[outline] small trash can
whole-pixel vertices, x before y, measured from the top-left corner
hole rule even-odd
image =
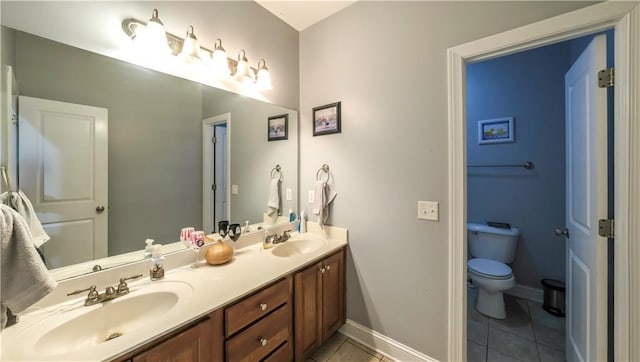
[[[557,280],[549,279],[542,279],[541,281],[544,291],[544,298],[543,309],[554,316],[563,317],[565,316],[565,283]]]

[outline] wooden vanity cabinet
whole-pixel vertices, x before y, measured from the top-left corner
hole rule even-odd
[[[264,288],[243,300],[225,308],[225,360],[230,362],[243,361],[276,361],[283,362],[293,360],[293,334],[292,293],[293,283],[292,276],[288,277],[268,287]]]
[[[343,249],[338,252],[313,265],[294,274],[294,323],[295,335],[294,344],[296,361],[304,361],[345,322],[345,273],[344,269],[345,261],[345,253]]]
[[[138,362],[219,362],[223,361],[223,346],[221,337],[222,335],[223,321],[222,311],[218,310],[211,313],[206,317],[186,327],[177,330],[157,339],[154,341],[130,353],[115,360],[115,361]]]

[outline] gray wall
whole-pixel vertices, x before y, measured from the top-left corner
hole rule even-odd
[[[545,277],[565,281],[565,239],[554,235],[554,228],[565,226],[565,125],[564,76],[571,65],[570,52],[572,41],[568,41],[469,65],[467,69],[467,161],[469,165],[506,164],[519,164],[530,160],[536,165],[532,171],[521,168],[467,168],[467,217],[469,222],[484,223],[488,221],[507,222],[521,231],[516,257],[512,265],[517,283],[541,289],[540,280]],[[478,145],[477,124],[479,120],[499,118],[513,115],[515,130],[515,142]]]
[[[334,175],[337,195],[329,223],[349,228],[350,249],[347,267],[347,317],[439,360],[447,360],[448,258],[447,234],[448,190],[446,48],[585,6],[584,2],[359,2],[300,33],[301,194],[313,189],[316,170],[324,163],[328,163]],[[342,134],[312,137],[311,107],[342,100]],[[440,223],[417,220],[417,200],[440,201]],[[310,206],[303,202],[303,207],[310,211]]]
[[[178,78],[147,70],[130,64],[21,32],[16,33],[16,76],[19,82],[21,95],[106,108],[109,113],[108,165],[109,169],[109,256],[143,248],[145,238],[153,238],[159,242],[176,241],[180,227],[191,225],[197,228],[202,225],[202,157],[201,132],[202,110],[201,85]]]
[[[297,112],[285,108],[220,91],[209,89],[203,93],[203,111],[204,119],[230,111],[231,119],[229,130],[231,146],[230,157],[231,167],[231,184],[239,185],[239,193],[231,196],[230,221],[244,225],[245,220],[261,223],[266,207],[272,168],[279,164],[282,170],[282,199],[283,215],[287,215],[289,207],[296,211],[298,196],[298,125]],[[267,117],[289,114],[288,140],[267,141]],[[286,202],[286,188],[292,188],[293,200]]]

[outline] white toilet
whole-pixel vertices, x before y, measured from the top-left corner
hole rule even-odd
[[[476,309],[483,314],[498,319],[506,319],[506,313],[503,296],[503,292],[515,286],[515,278],[511,269],[507,264],[514,260],[519,233],[517,228],[506,229],[491,227],[487,225],[468,223],[468,249],[472,258],[468,260],[467,273],[473,284],[478,287],[478,294],[476,304]]]

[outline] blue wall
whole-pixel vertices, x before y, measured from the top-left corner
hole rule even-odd
[[[516,164],[532,161],[536,167],[529,171],[522,168],[468,168],[468,222],[500,221],[509,223],[521,231],[516,258],[512,266],[518,283],[540,289],[540,278],[565,279],[565,239],[554,236],[554,229],[565,225],[565,169],[564,76],[571,63],[571,47],[569,41],[478,63],[467,65],[467,78],[468,164]],[[479,145],[477,141],[477,121],[495,118],[513,116],[515,120],[515,142],[511,143]]]
[[[518,283],[540,289],[540,279],[547,277],[565,281],[565,240],[554,235],[554,228],[565,226],[565,171],[564,74],[592,39],[594,35],[474,64],[467,65],[467,116],[468,122],[467,145],[467,164],[515,164],[531,161],[535,163],[535,170],[528,171],[521,168],[468,168],[468,222],[500,221],[509,223],[521,231],[517,254],[512,266]],[[477,145],[477,120],[513,116],[515,120],[515,143]],[[609,160],[613,160],[613,108],[613,88],[609,91]],[[613,66],[613,31],[607,31],[607,66]],[[610,168],[610,214],[613,209],[613,174]]]

